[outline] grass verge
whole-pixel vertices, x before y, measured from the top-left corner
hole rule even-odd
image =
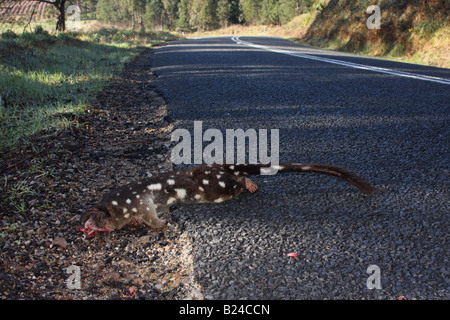
[[[32,181],[37,177],[45,176],[51,178],[55,174],[44,167],[58,149],[56,145],[48,150],[39,150],[41,144],[36,144],[37,140],[56,134],[59,130],[78,125],[78,119],[88,109],[90,102],[114,76],[118,72],[144,49],[176,38],[167,32],[141,32],[108,28],[87,32],[70,32],[55,34],[50,33],[38,26],[33,32],[16,33],[10,30],[2,32],[0,36],[0,212],[5,220],[4,211],[8,207],[18,214],[27,212],[27,203],[23,200],[33,195]]]
[[[0,149],[4,154],[30,142],[29,138],[39,132],[72,125],[72,121],[57,115],[64,114],[77,114],[85,111],[89,102],[113,76],[118,71],[141,51],[141,46],[151,46],[174,37],[169,33],[140,32],[112,29],[104,29],[87,33],[70,33],[50,34],[41,28],[37,28],[33,33],[25,33],[18,35],[11,31],[3,32],[0,39],[0,95],[1,99],[0,114]]]

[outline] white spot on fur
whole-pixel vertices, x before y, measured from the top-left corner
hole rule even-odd
[[[220,203],[224,201],[226,201],[221,197],[219,198],[214,200],[214,203]]]
[[[204,185],[208,185],[209,184],[209,180],[205,179],[204,178],[202,182]]]
[[[111,205],[118,206],[118,202],[114,200],[111,202],[113,204]]]
[[[126,201],[127,204],[130,204],[131,202],[130,198],[129,200],[128,198]]]
[[[184,199],[186,195],[186,190],[184,189],[175,189],[176,193],[177,193],[177,197],[181,199]]]
[[[162,187],[161,183],[155,183],[157,184],[152,184],[147,186],[147,189],[152,190],[161,190],[162,188]]]
[[[175,184],[175,180],[171,179],[168,179],[167,182],[169,185],[174,185]]]
[[[220,187],[225,188],[226,187],[225,182],[221,181],[219,181],[219,186],[222,186]]]
[[[127,213],[128,209],[127,208],[123,208],[123,212],[124,214]]]
[[[199,185],[198,189],[203,192],[204,192],[204,188],[200,186]]]
[[[137,193],[136,198],[138,198],[139,200],[140,196],[139,193],[138,195]]]
[[[130,216],[130,214],[126,214],[125,213],[124,218],[129,218]]]
[[[309,170],[312,168],[309,166],[302,166],[301,169],[304,170]]]
[[[167,200],[167,204],[169,205],[175,202],[176,202],[177,199],[173,197],[171,197]]]
[[[235,166],[234,168],[234,165],[230,165],[229,168],[230,170],[234,170]]]
[[[221,177],[221,175],[219,174],[215,176],[218,178],[216,179],[220,179]]]
[[[209,173],[210,175],[210,171],[205,171],[204,173],[208,175]]]
[[[193,197],[197,200],[199,200],[203,197],[199,194],[197,194]]]
[[[136,213],[137,213],[137,208],[132,208],[132,211]]]
[[[241,173],[239,171],[235,171],[234,174],[235,175],[237,176]]]

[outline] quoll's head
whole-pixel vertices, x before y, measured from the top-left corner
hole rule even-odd
[[[82,226],[79,231],[86,233],[86,237],[90,237],[94,236],[97,232],[102,231],[110,231],[114,230],[114,226],[111,223],[109,215],[105,212],[96,208],[91,208],[84,213],[81,218],[81,222]]]

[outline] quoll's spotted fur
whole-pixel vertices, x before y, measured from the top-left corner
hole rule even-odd
[[[344,180],[361,190],[369,193],[380,190],[370,185],[367,181],[344,168],[336,166],[317,164],[304,164],[286,163],[275,166],[257,164],[219,165],[201,165],[186,171],[178,171],[159,174],[111,191],[102,198],[100,202],[90,209],[82,216],[81,221],[84,226],[81,230],[92,236],[99,231],[110,231],[119,229],[133,220],[142,221],[149,226],[157,228],[163,227],[167,222],[158,217],[158,213],[167,212],[170,206],[178,202],[187,203],[219,203],[233,198],[241,193],[246,189],[253,193],[259,188],[247,176],[251,175],[268,174],[279,172],[315,172],[334,176]]]

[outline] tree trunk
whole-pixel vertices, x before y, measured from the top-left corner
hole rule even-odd
[[[65,31],[66,27],[65,22],[65,4],[67,0],[56,0],[54,4],[57,9],[59,12],[59,14],[56,26],[56,30],[61,32]]]

